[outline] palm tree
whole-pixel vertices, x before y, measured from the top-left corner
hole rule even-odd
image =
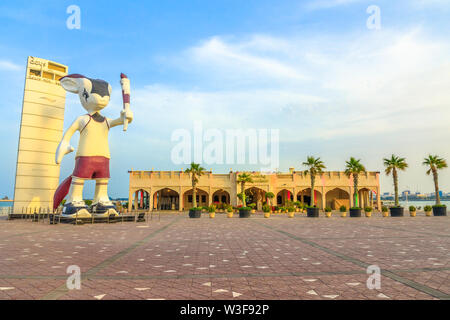
[[[272,200],[275,196],[274,193],[270,192],[266,192],[265,195],[268,200],[269,198],[269,204],[272,205]]]
[[[311,200],[310,205],[313,206],[315,202],[314,196],[315,179],[317,174],[321,175],[322,174],[324,169],[326,168],[324,164],[320,159],[320,156],[319,158],[315,158],[312,156],[308,156],[306,162],[303,162],[304,167],[305,166],[309,168],[303,172],[306,174],[310,173],[311,185]]]
[[[243,207],[246,207],[245,185],[247,183],[253,183],[253,180],[251,174],[245,172],[240,174],[239,173],[237,182],[241,184],[241,191],[242,197]]]
[[[193,208],[197,208],[196,194],[197,196],[197,190],[196,186],[198,182],[198,177],[199,177],[204,174],[205,170],[205,169],[198,164],[192,162],[190,166],[190,168],[186,169],[185,172],[186,173],[190,174],[192,179],[193,195]]]
[[[386,175],[390,175],[391,171],[392,173],[394,185],[395,201],[395,207],[399,207],[398,185],[398,174],[397,170],[400,170],[404,171],[408,166],[408,165],[405,160],[405,158],[400,158],[392,154],[391,158],[385,158],[383,159],[384,163],[385,168],[386,167],[385,171]]]
[[[447,164],[445,160],[446,159],[440,158],[436,155],[435,156],[429,155],[428,157],[424,159],[423,165],[429,166],[429,168],[426,173],[427,173],[427,175],[433,174],[434,183],[435,185],[436,205],[440,205],[439,187],[438,184],[438,174],[437,170],[444,169],[442,168],[447,168]]]
[[[366,171],[365,167],[360,163],[360,159],[356,160],[355,158],[351,157],[349,161],[346,161],[346,168],[345,173],[348,177],[352,176],[353,177],[354,187],[354,207],[358,207],[358,182],[359,174],[365,173]]]

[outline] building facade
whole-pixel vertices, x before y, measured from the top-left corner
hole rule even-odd
[[[193,206],[193,195],[192,184],[190,175],[181,171],[131,171],[129,173],[129,193],[128,210],[136,209],[159,210],[169,210],[180,211],[187,210]],[[256,203],[258,211],[262,209],[263,202],[267,200],[265,196],[266,192],[271,192],[276,196],[269,202],[273,205],[284,206],[288,200],[299,201],[309,204],[311,199],[310,176],[303,172],[297,172],[291,169],[289,173],[282,173],[262,174],[258,172],[252,172],[253,183],[246,183],[245,192],[249,203]],[[200,177],[197,186],[197,206],[206,206],[218,202],[236,206],[241,203],[237,196],[241,191],[241,186],[237,181],[239,173],[231,171],[226,174],[216,174],[209,171]],[[353,196],[354,191],[352,178],[347,177],[344,172],[326,172],[316,178],[315,188],[315,204],[320,208],[330,207],[337,210],[342,204],[348,208],[353,206]],[[381,206],[379,172],[368,172],[359,176],[359,187],[358,197],[361,207],[371,206],[380,210]]]
[[[28,57],[20,129],[16,167],[14,198],[14,213],[32,213],[36,210],[53,208],[53,195],[59,183],[60,166],[55,163],[55,155],[57,147],[62,137],[64,117],[66,92],[59,83],[59,79],[68,74],[68,67],[58,63],[34,57]]]

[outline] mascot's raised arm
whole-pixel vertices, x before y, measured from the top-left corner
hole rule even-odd
[[[58,207],[67,194],[67,199],[62,212],[64,216],[90,217],[94,215],[118,215],[116,208],[109,198],[107,188],[110,176],[109,165],[110,156],[108,138],[109,129],[119,125],[124,125],[124,131],[128,123],[132,122],[133,114],[129,109],[129,93],[130,87],[129,80],[125,75],[121,74],[121,82],[124,101],[124,108],[121,112],[120,117],[116,119],[109,119],[101,115],[100,111],[106,107],[110,101],[111,87],[105,80],[91,79],[79,74],[71,74],[60,79],[61,86],[69,92],[78,94],[81,103],[87,114],[79,116],[65,132],[56,152],[55,160],[57,164],[61,163],[63,156],[75,150],[69,143],[75,131],[81,132],[77,150],[74,170],[71,176],[64,180],[54,194],[54,210]],[[96,180],[95,195],[91,207],[87,206],[83,200],[82,194],[85,180]]]

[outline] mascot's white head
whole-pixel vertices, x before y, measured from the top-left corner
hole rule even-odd
[[[89,113],[93,113],[97,112],[101,110],[109,104],[112,88],[106,81],[98,79],[91,79],[79,74],[71,74],[59,79],[62,86],[66,91],[78,94],[82,105]]]

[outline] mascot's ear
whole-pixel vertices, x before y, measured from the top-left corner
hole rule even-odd
[[[79,93],[82,88],[83,84],[83,79],[85,79],[85,77],[81,75],[77,74],[72,74],[61,78],[60,82],[63,88],[67,91],[73,93]]]

